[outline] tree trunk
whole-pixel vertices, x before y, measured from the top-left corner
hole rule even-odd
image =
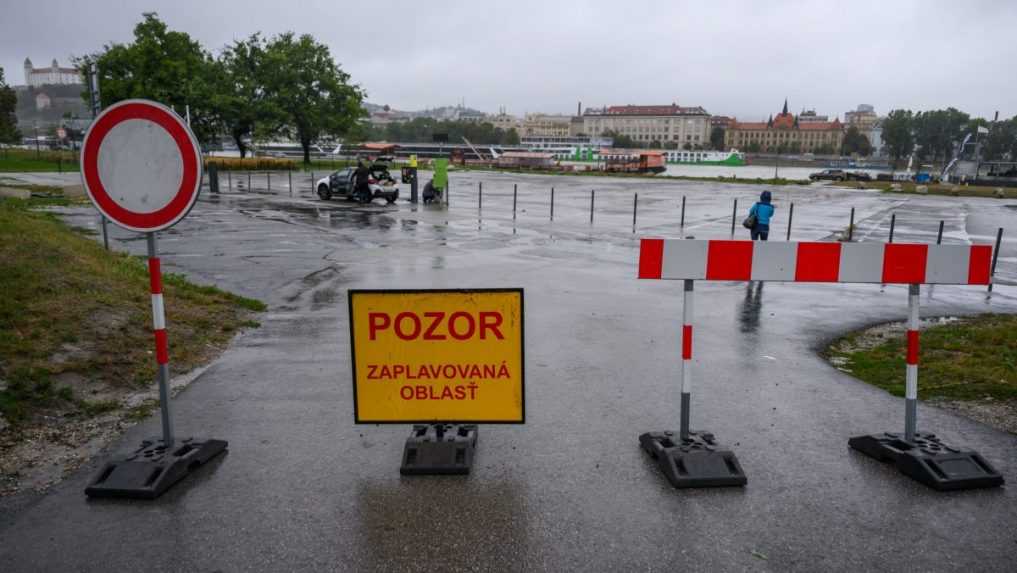
[[[301,144],[303,151],[303,163],[306,165],[310,165],[310,140],[305,138],[301,138]]]

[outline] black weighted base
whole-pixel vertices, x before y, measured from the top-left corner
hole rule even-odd
[[[893,433],[853,436],[848,442],[850,447],[879,461],[893,463],[900,472],[936,490],[948,491],[1002,486],[1004,482],[1003,476],[976,452],[955,448],[943,443],[941,439],[930,433],[916,433],[913,441],[907,441],[902,434]]]
[[[225,450],[229,444],[223,440],[194,438],[176,439],[172,448],[166,449],[161,439],[144,440],[139,448],[130,454],[108,461],[86,487],[85,492],[88,497],[110,497],[155,499],[176,483]]]
[[[744,486],[748,481],[733,451],[723,449],[716,443],[712,434],[703,432],[690,432],[689,438],[682,440],[679,432],[645,432],[639,438],[641,447],[656,461],[671,484],[677,488]]]
[[[439,424],[429,425],[414,425],[411,435],[406,441],[400,471],[404,475],[432,475],[469,474],[473,462],[477,440],[477,425]]]

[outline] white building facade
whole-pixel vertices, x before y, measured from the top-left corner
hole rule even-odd
[[[673,104],[667,105],[633,106],[612,106],[599,109],[588,108],[583,115],[583,132],[589,135],[598,136],[609,131],[630,137],[640,145],[648,145],[654,142],[665,144],[676,144],[680,147],[705,147],[709,145],[710,125],[710,116],[703,107],[684,107]]]
[[[70,85],[83,83],[79,71],[75,68],[61,68],[55,58],[50,68],[35,68],[30,59],[26,58],[24,65],[25,79],[26,85],[33,87],[40,87],[44,85]]]

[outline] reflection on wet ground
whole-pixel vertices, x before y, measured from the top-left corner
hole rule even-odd
[[[754,333],[758,330],[763,303],[762,300],[762,294],[764,285],[764,281],[750,281],[745,284],[745,297],[741,304],[739,315],[740,331],[744,333]]]
[[[760,191],[759,187],[619,178],[556,177],[472,172],[452,174],[451,207],[322,202],[310,193],[308,176],[294,177],[295,192],[262,189],[205,194],[187,220],[159,238],[167,270],[267,301],[270,310],[176,401],[178,428],[230,439],[231,456],[198,484],[177,486],[173,504],[89,506],[80,493],[88,467],[9,520],[0,512],[0,568],[12,570],[80,570],[82,562],[120,570],[590,570],[874,570],[999,569],[1012,559],[1016,488],[941,496],[846,448],[849,435],[903,429],[901,399],[851,379],[815,355],[817,346],[844,330],[906,316],[907,290],[899,286],[760,283],[706,283],[696,286],[693,427],[710,430],[736,451],[750,481],[744,490],[674,491],[638,447],[638,434],[677,426],[681,283],[635,280],[640,236],[729,238],[733,199],[745,212]],[[526,292],[526,426],[482,426],[474,474],[466,478],[401,479],[397,469],[408,426],[354,426],[345,291],[350,288],[455,288],[521,286]],[[795,204],[793,240],[830,240],[846,228],[851,207],[855,207],[858,239],[886,241],[891,213],[897,212],[895,240],[934,242],[942,219],[945,244],[991,243],[999,226],[1014,230],[1001,251],[996,294],[986,298],[984,288],[948,286],[922,290],[923,316],[1017,311],[1017,212],[994,200],[889,195],[819,186],[772,188],[777,209],[773,239],[785,237],[788,206]],[[1017,481],[1014,437],[921,403],[918,426],[976,448],[1012,481]],[[113,230],[114,248],[142,255],[146,246],[131,233]],[[157,417],[130,429],[116,449],[158,432]],[[95,229],[93,210],[64,210],[72,224]],[[123,539],[142,539],[144,551],[121,550]],[[589,222],[589,190],[597,189],[594,223]],[[636,233],[632,228],[633,193],[639,193]],[[484,182],[483,212],[478,209],[477,182]],[[555,220],[549,214],[550,187],[555,186]],[[681,197],[686,196],[685,226],[681,226]],[[515,218],[511,191],[518,185]]]

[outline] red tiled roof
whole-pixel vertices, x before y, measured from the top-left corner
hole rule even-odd
[[[837,130],[841,129],[842,126],[839,121],[835,120],[832,122],[800,122],[798,128],[804,131],[814,131]]]
[[[790,128],[804,131],[819,131],[840,130],[842,126],[839,121],[835,121],[831,122],[800,122],[797,128]],[[738,130],[766,130],[768,126],[767,122],[734,122],[728,127]],[[775,117],[773,130],[780,128]]]
[[[734,122],[729,126],[733,129],[752,130],[762,130],[767,128],[768,124],[765,122]]]
[[[611,106],[599,113],[594,112],[590,115],[645,115],[649,116],[672,115],[687,115],[691,114],[704,115],[707,113],[701,106],[685,107],[674,105],[627,105],[623,106]]]

